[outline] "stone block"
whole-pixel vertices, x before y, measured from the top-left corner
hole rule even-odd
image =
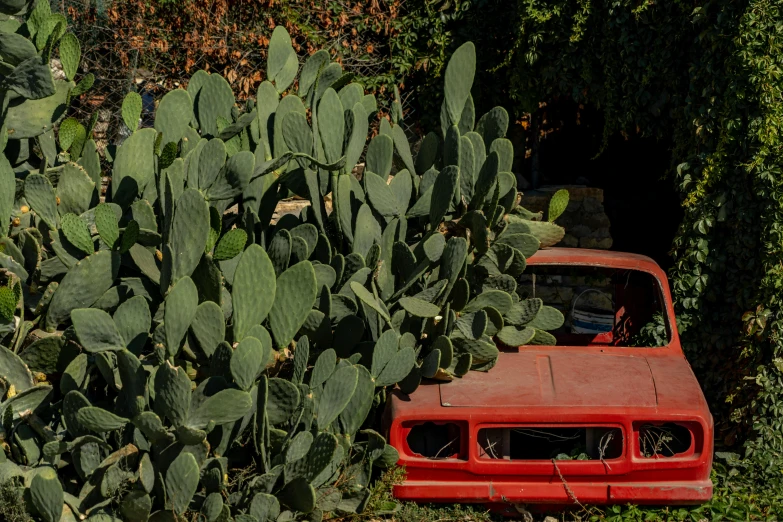
[[[567,212],[557,218],[556,223],[561,226],[568,230],[572,227],[577,225],[581,223],[580,215],[576,213],[569,213]]]
[[[522,197],[520,203],[521,206],[532,212],[546,212],[551,196],[547,195],[525,193]]]
[[[588,197],[590,198],[585,198],[582,202],[583,207],[585,211],[590,213],[597,212],[603,212],[603,205],[602,200],[592,197]]]
[[[574,292],[573,288],[562,286],[545,286],[537,285],[535,289],[535,297],[540,298],[548,305],[553,306],[561,305],[565,308],[569,307],[574,296]],[[522,291],[529,297],[533,297],[532,286],[522,287]]]
[[[590,198],[594,198],[603,203],[603,190],[598,188],[590,187],[563,187],[568,189],[569,193],[570,199],[577,201],[581,201]]]
[[[611,237],[610,233],[609,228],[600,228],[596,230],[595,230],[589,234],[589,237],[596,239],[604,239],[609,238]]]
[[[613,243],[612,238],[608,238],[598,239],[591,237],[584,237],[579,239],[579,245],[581,248],[596,249],[610,249]]]
[[[557,219],[557,224],[566,229],[566,235],[558,246],[607,249],[611,247],[612,242],[609,219],[605,212],[603,205],[603,191],[597,187],[573,186],[548,186],[532,191],[525,192],[520,198],[520,205],[532,212],[541,212],[546,215],[551,197],[558,190],[566,188],[569,192],[569,203],[563,215]]]
[[[569,231],[570,234],[577,238],[582,238],[590,236],[592,230],[588,227],[582,224],[571,227]]]
[[[579,239],[570,234],[566,234],[558,246],[562,246],[574,248],[579,246]]]
[[[578,245],[582,248],[590,249],[594,249],[598,248],[598,240],[594,238],[588,237],[581,237]]]
[[[577,214],[575,214],[571,217],[577,222],[574,224],[582,224],[587,226],[593,230],[610,227],[610,222],[608,217],[604,212],[596,213],[589,213],[584,212]]]

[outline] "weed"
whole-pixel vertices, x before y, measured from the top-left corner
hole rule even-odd
[[[25,502],[22,496],[22,489],[17,486],[12,479],[4,482],[0,483],[0,519],[4,522],[34,522],[33,518],[27,513]]]
[[[395,467],[388,470],[371,485],[371,495],[365,511],[362,515],[354,515],[343,518],[336,517],[330,520],[351,521],[370,520],[374,521],[385,520],[396,522],[488,522],[504,520],[499,517],[490,515],[484,506],[464,505],[457,504],[451,505],[420,504],[413,502],[397,502],[393,496],[393,489],[396,484],[401,484],[405,478],[405,469],[401,467]]]

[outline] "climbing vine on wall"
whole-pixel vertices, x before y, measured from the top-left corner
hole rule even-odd
[[[701,35],[700,53],[695,55],[687,101],[678,130],[682,145],[676,152],[679,188],[684,197],[686,215],[674,251],[678,262],[673,274],[682,317],[690,324],[685,340],[710,392],[726,401],[718,418],[727,444],[743,438],[745,428],[752,428],[746,447],[747,456],[764,471],[779,468],[783,450],[783,397],[782,364],[783,288],[782,184],[783,142],[783,2],[758,0],[743,4],[716,5],[694,11],[693,19]],[[779,485],[779,471],[768,477]]]

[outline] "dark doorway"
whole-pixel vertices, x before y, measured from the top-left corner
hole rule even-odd
[[[671,174],[671,141],[666,139],[615,135],[609,138],[608,143],[601,152],[603,140],[603,120],[600,112],[579,105],[569,100],[555,100],[542,109],[544,121],[541,127],[544,133],[539,146],[539,168],[542,184],[550,185],[582,184],[603,189],[605,211],[611,221],[612,250],[632,252],[650,256],[665,269],[671,268],[672,260],[669,253],[682,216],[682,210]],[[526,179],[530,180],[531,158],[527,158],[524,170]]]

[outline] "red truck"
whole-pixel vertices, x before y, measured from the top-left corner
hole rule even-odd
[[[704,502],[713,495],[710,477],[713,448],[713,422],[704,395],[681,349],[666,275],[652,259],[634,254],[578,249],[556,248],[541,250],[528,260],[528,267],[517,289],[521,296],[541,297],[545,303],[562,309],[567,321],[556,333],[557,346],[526,346],[502,350],[496,366],[487,372],[472,371],[455,381],[423,383],[412,395],[394,393],[386,411],[390,442],[400,453],[399,465],[406,466],[406,480],[395,488],[396,498],[432,502],[557,504],[580,503],[692,504]]]

